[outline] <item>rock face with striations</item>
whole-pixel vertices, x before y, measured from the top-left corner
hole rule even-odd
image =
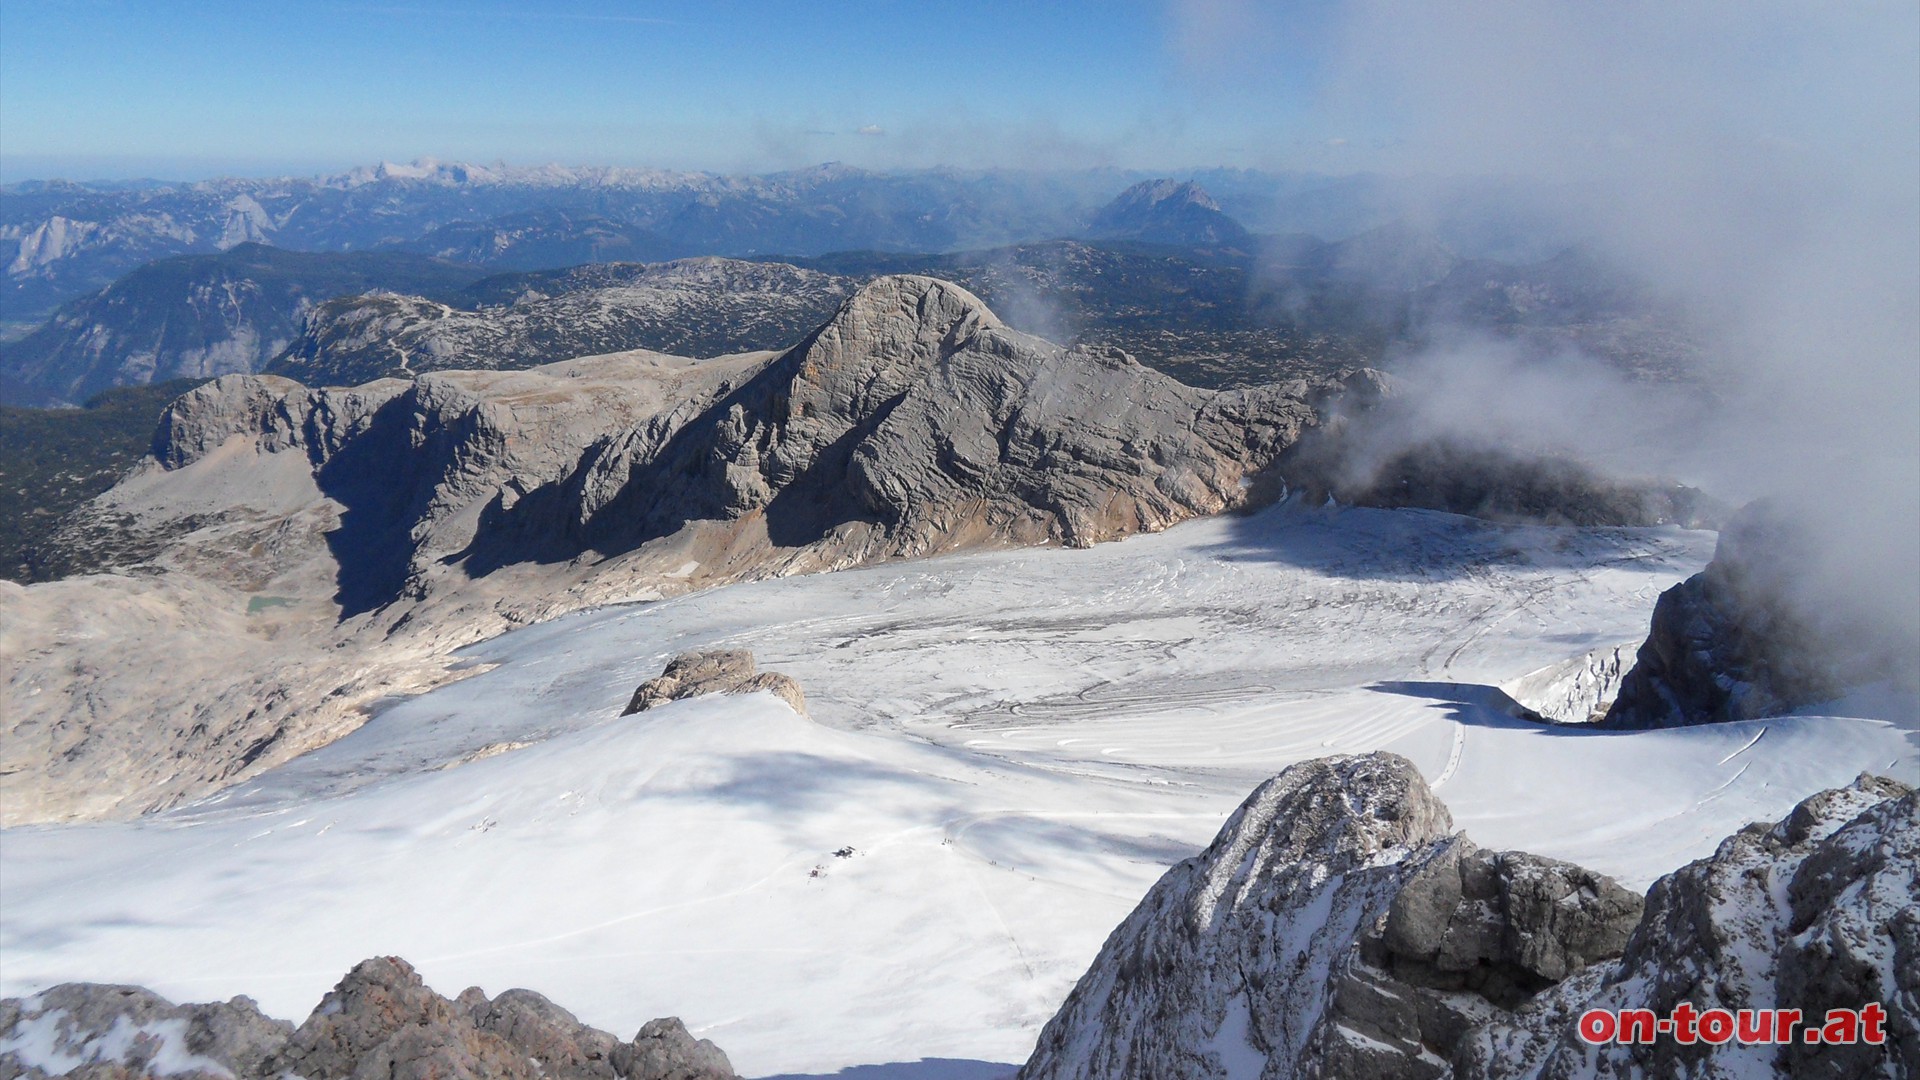
[[[779,697],[802,716],[806,715],[804,695],[799,684],[789,676],[772,672],[756,673],[753,654],[745,650],[712,650],[679,654],[669,662],[660,676],[642,683],[636,690],[622,714],[632,715],[678,700],[709,694],[736,694],[768,691]]]
[[[1920,1076],[1920,906],[1920,808],[1911,789],[1876,777],[1808,798],[1778,825],[1750,825],[1706,858],[1659,880],[1646,901],[1601,874],[1527,853],[1486,851],[1450,833],[1450,818],[1409,762],[1387,753],[1302,762],[1255,790],[1204,853],[1170,870],[1114,933],[1041,1037],[1021,1080],[1142,1076],[1419,1080],[1570,1080],[1593,1076],[1704,1077]],[[1881,1002],[1889,1015],[1887,1045],[1826,1048],[1720,1045],[1588,1046],[1575,1035],[1575,1020],[1585,1008],[1649,1008],[1665,1015],[1681,1000],[1705,1008],[1790,1007],[1823,1019],[1827,1009]]]
[[[164,414],[148,464],[70,519],[60,541],[122,572],[0,592],[8,668],[0,696],[0,767],[15,777],[0,793],[8,823],[138,813],[229,784],[352,730],[379,697],[420,691],[448,677],[451,650],[511,627],[600,603],[672,595],[723,583],[979,547],[1053,543],[1086,546],[1240,506],[1278,458],[1342,393],[1378,390],[1372,371],[1224,392],[1189,388],[1112,350],[1063,347],[1010,330],[966,290],[927,277],[889,277],[870,282],[794,349],[697,360],[646,353],[610,354],[521,371],[445,371],[339,389],[310,389],[270,376],[225,376],[180,398]]]
[[[1724,528],[1713,560],[1705,570],[1660,595],[1649,632],[1600,726],[1621,729],[1660,728],[1774,716],[1835,699],[1856,686],[1888,679],[1920,690],[1920,641],[1913,626],[1875,626],[1853,612],[1858,606],[1826,593],[1808,569],[1817,565],[1811,535],[1763,502],[1742,509]],[[1886,582],[1882,590],[1911,589],[1909,584]]]
[[[581,1024],[573,1015],[532,990],[509,990],[490,1000],[475,986],[452,1001],[430,990],[406,961],[390,957],[365,960],[346,975],[300,1027],[263,1017],[246,997],[225,1004],[173,1006],[144,989],[68,983],[31,998],[0,1001],[0,1075],[38,1079],[58,1074],[107,1079],[166,1076],[252,1080],[297,1076],[310,1080],[350,1080],[374,1076],[418,1080],[733,1080],[735,1075],[724,1053],[707,1040],[695,1040],[675,1017],[651,1021],[629,1042]]]

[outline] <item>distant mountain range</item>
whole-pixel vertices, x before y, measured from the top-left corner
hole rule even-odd
[[[943,170],[891,175],[832,165],[760,176],[730,176],[645,169],[511,169],[425,162],[414,166],[385,165],[317,179],[228,179],[180,185],[79,184],[59,181],[16,184],[0,190],[0,244],[12,241],[0,303],[9,324],[37,321],[62,302],[101,288],[143,263],[170,255],[217,252],[251,241],[304,251],[397,250],[437,253],[501,269],[549,268],[601,258],[653,260],[698,255],[811,254],[844,249],[935,250],[1072,234],[1086,213],[1131,179],[1107,174],[971,173]]]
[[[302,251],[402,250],[498,269],[549,269],[591,261],[655,261],[700,255],[807,256],[847,250],[947,252],[1070,237],[1105,237],[1181,243],[1237,243],[1240,232],[1348,237],[1393,221],[1418,202],[1449,246],[1472,257],[1540,258],[1566,243],[1528,217],[1523,201],[1484,181],[1438,188],[1431,182],[1230,169],[1198,170],[1172,180],[1108,169],[1067,172],[929,170],[883,173],[836,165],[748,176],[619,168],[519,168],[425,161],[305,179],[230,178],[195,183],[34,181],[0,187],[0,323],[16,336],[46,318],[58,305],[104,287],[142,264],[171,255],[216,253],[251,241]]]
[[[790,345],[860,282],[885,274],[918,273],[956,282],[988,300],[1018,328],[1057,340],[1116,346],[1191,384],[1227,388],[1372,362],[1437,327],[1467,327],[1523,339],[1544,350],[1581,347],[1637,373],[1668,377],[1686,366],[1690,347],[1683,319],[1622,274],[1575,250],[1532,265],[1462,259],[1432,233],[1395,222],[1334,244],[1308,235],[1256,236],[1238,227],[1195,184],[1163,181],[1133,187],[1096,215],[1096,223],[1132,239],[1060,240],[950,253],[864,251],[751,262],[710,258],[655,264],[600,261],[565,269],[498,274],[441,256],[477,259],[530,244],[537,224],[589,230],[599,253],[634,250],[598,218],[530,214],[527,231],[468,232],[426,254],[396,252],[306,253],[244,243],[224,253],[159,259],[92,295],[70,302],[27,338],[0,347],[0,401],[31,404],[81,401],[106,387],[269,369],[319,386],[446,368],[512,368],[635,348],[702,356]]]

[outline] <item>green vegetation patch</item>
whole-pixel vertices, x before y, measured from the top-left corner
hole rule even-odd
[[[46,409],[0,406],[0,497],[8,507],[0,516],[0,577],[24,583],[61,577],[60,560],[43,548],[67,514],[110,487],[147,453],[159,416],[169,402],[205,380],[180,380],[156,385],[120,388],[100,392],[79,409]]]

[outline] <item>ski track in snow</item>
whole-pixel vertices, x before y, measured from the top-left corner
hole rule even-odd
[[[352,963],[376,953],[407,956],[436,989],[534,987],[595,1025],[626,1035],[652,1016],[679,1014],[751,1076],[942,1059],[859,1075],[987,1077],[1018,1060],[1112,929],[1167,866],[1199,850],[1253,785],[1299,759],[1386,747],[1413,758],[1478,843],[1574,859],[1642,887],[1735,830],[1867,769],[1920,780],[1911,703],[1880,719],[1803,717],[1675,731],[1613,734],[1537,726],[1508,716],[1495,686],[1591,649],[1643,635],[1657,593],[1705,565],[1714,537],[1672,529],[1558,529],[1500,526],[1430,512],[1280,509],[1247,518],[1218,518],[1083,551],[1024,550],[949,557],[746,585],[562,617],[465,650],[484,673],[390,707],[351,736],[202,802],[131,824],[8,829],[0,846],[0,992],[21,995],[70,978],[145,984],[179,1001],[252,994],[268,1012],[298,1020]],[[769,695],[700,699],[620,720],[629,693],[678,651],[741,646],[804,685],[814,719],[801,719]],[[461,764],[481,748],[512,741],[531,745]]]

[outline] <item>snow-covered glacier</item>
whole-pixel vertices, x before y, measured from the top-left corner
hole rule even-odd
[[[358,732],[210,799],[131,823],[15,828],[3,834],[0,994],[26,994],[70,978],[144,984],[179,1001],[253,994],[268,1013],[297,1019],[353,962],[375,954],[405,955],[436,988],[533,986],[613,1032],[671,1012],[725,1048],[744,1075],[829,1074],[853,1066],[954,1058],[946,1075],[989,1076],[1020,1061],[1106,937],[1168,866],[1201,848],[1252,786],[1294,761],[1385,748],[1412,759],[1477,842],[1573,860],[1642,888],[1751,820],[1776,818],[1804,796],[1867,771],[1920,780],[1913,716],[1803,716],[1650,732],[1600,732],[1521,720],[1522,697],[1571,661],[1644,635],[1655,596],[1706,563],[1714,536],[1675,529],[1577,529],[1498,525],[1439,513],[1284,505],[1252,516],[1210,518],[1091,549],[983,552],[736,585],[666,601],[610,606],[515,631],[466,650],[467,678],[387,707]],[[627,696],[677,652],[741,647],[805,686],[811,719],[767,694],[698,698],[621,719]]]

